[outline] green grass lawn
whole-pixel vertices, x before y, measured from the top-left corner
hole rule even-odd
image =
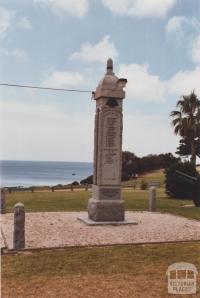
[[[163,185],[165,180],[164,170],[162,169],[160,170],[158,170],[150,172],[140,176],[139,177],[138,179],[132,179],[128,181],[124,182],[123,183],[124,186],[129,185],[135,185],[139,188],[141,184],[141,181],[144,180],[148,183],[157,182]]]
[[[12,212],[14,205],[18,202],[22,202],[25,206],[26,212],[59,211],[81,211],[86,210],[87,206],[88,199],[91,197],[91,193],[88,191],[59,191],[57,192],[37,192],[33,193],[27,192],[14,192],[7,195],[7,212]],[[185,205],[191,205],[193,202],[190,200],[178,200],[172,199],[167,197],[163,189],[157,189],[157,211],[170,213],[184,216],[189,218],[200,219],[200,208],[194,207],[182,207]],[[142,210],[140,211],[148,210],[148,191],[135,190],[131,189],[132,190],[123,190],[123,197],[125,200],[125,206],[126,210]]]
[[[2,297],[43,297],[95,298],[141,297],[156,297],[154,298],[168,297],[166,271],[168,266],[175,262],[189,262],[195,265],[200,271],[200,247],[199,243],[194,243],[189,243],[142,245],[118,246],[110,247],[86,248],[70,248],[57,251],[43,251],[12,256],[6,255],[2,257]],[[200,274],[197,281],[200,282]],[[189,297],[198,297],[195,295]]]

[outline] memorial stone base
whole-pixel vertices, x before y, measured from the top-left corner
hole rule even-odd
[[[125,210],[124,206],[124,202],[121,198],[121,187],[119,186],[105,186],[93,185],[92,188],[92,198],[89,200],[88,205],[88,218],[92,220],[100,222],[103,221],[123,221],[124,219],[124,214]]]
[[[121,188],[117,186],[108,187],[106,186],[99,186],[93,185],[93,198],[90,199],[88,203],[88,214],[77,218],[79,220],[90,226],[107,225],[125,225],[132,224],[134,225],[139,223],[132,220],[125,220],[125,211],[124,200],[121,199]]]
[[[88,218],[92,220],[100,222],[103,221],[124,221],[124,211],[125,213],[124,205],[124,201],[122,200],[97,200],[93,198],[89,200],[88,205]]]

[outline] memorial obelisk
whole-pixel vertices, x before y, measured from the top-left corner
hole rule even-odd
[[[126,79],[119,79],[113,72],[113,63],[112,59],[108,59],[107,64],[107,72],[97,87],[93,95],[93,98],[96,102],[95,128],[94,147],[94,169],[93,176],[92,197],[88,203],[88,219],[98,222],[115,222],[124,221],[125,217],[124,202],[121,195],[121,178],[122,156],[122,141],[123,117],[122,113],[123,101],[125,97],[125,93],[123,89],[126,85],[127,81]]]

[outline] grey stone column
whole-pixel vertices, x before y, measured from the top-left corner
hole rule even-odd
[[[25,209],[23,204],[21,203],[17,203],[14,207],[14,227],[13,244],[13,248],[16,249],[20,249],[25,248]]]
[[[92,195],[88,203],[88,219],[98,222],[113,221],[125,221],[125,214],[124,201],[121,194],[121,179],[122,157],[122,141],[123,119],[123,100],[125,97],[125,91],[122,89],[126,86],[127,80],[123,78],[118,78],[113,71],[113,63],[112,59],[108,59],[107,64],[107,69],[106,73],[98,85],[95,92],[93,94],[93,98],[96,102],[95,126],[94,135],[94,161]]]
[[[6,192],[5,188],[1,188],[1,193],[0,197],[1,205],[0,203],[1,209],[1,213],[0,211],[1,214],[5,214],[6,212]]]
[[[149,211],[151,212],[156,211],[156,187],[150,187],[149,192]]]

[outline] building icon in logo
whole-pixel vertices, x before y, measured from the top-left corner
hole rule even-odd
[[[198,273],[196,268],[193,264],[189,263],[181,262],[179,263],[175,263],[169,266],[167,270],[166,274],[168,278],[168,293],[171,294],[196,294],[197,290],[197,275]]]

